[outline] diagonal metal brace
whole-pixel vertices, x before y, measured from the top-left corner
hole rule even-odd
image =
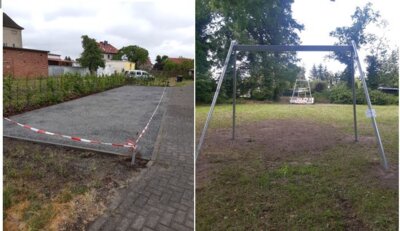
[[[215,92],[211,106],[207,117],[206,122],[202,131],[198,146],[197,147],[195,159],[196,161],[200,152],[202,144],[203,144],[206,132],[214,110],[215,106],[220,90],[223,81],[229,62],[234,46],[238,43],[234,40],[232,41],[231,42],[230,47],[226,57],[222,72],[218,82],[217,88]]]
[[[354,59],[357,63],[357,65],[360,75],[365,96],[367,102],[368,110],[372,112],[373,110],[368,91],[367,85],[365,79],[365,74],[362,69],[360,60],[357,52],[357,48],[355,43],[356,42],[352,41],[352,45],[354,54]],[[380,134],[378,129],[377,124],[375,117],[376,116],[370,116],[371,120],[372,126],[374,129],[375,135],[378,143],[379,149],[379,150],[383,164],[384,169],[387,170],[388,168],[388,163],[385,154],[383,145]]]

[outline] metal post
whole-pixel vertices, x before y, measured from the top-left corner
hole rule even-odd
[[[209,112],[203,129],[201,135],[197,149],[195,158],[197,159],[198,156],[201,149],[202,144],[203,144],[206,132],[213,113],[214,108],[219,94],[220,90],[228,65],[233,49],[233,48],[236,44],[236,40],[233,40],[230,45],[225,61],[220,78],[219,79],[217,86]]]
[[[236,116],[236,101],[237,85],[236,87],[237,81],[237,74],[236,65],[237,57],[237,53],[238,52],[234,51],[234,62],[233,66],[234,70],[233,81],[233,125],[232,136],[232,140],[236,139],[235,138],[235,134]]]
[[[296,84],[297,86],[297,80],[296,78],[295,83],[293,88],[292,97],[291,99],[293,99],[295,94]]]
[[[356,108],[356,100],[355,83],[355,73],[354,58],[354,54],[355,53],[351,52],[351,65],[350,63],[351,69],[352,86],[353,104],[353,112],[354,124],[355,142],[358,142],[358,136],[357,125]]]
[[[310,84],[310,83],[307,79],[308,86],[310,97],[312,97],[311,89]]]
[[[136,151],[134,150],[132,150],[131,163],[132,166],[135,165],[136,153]]]
[[[362,82],[363,88],[367,103],[369,112],[370,112],[371,116],[371,120],[377,140],[379,147],[380,154],[383,162],[383,165],[386,170],[388,169],[388,165],[383,146],[379,131],[377,125],[375,117],[375,115],[373,115],[373,111],[368,91],[363,70],[362,69],[360,60],[358,56],[356,45],[354,41],[352,41],[352,45],[353,47],[355,60],[357,61],[357,65],[359,70],[360,76]]]

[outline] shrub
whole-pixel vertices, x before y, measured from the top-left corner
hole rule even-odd
[[[206,103],[210,103],[212,101],[213,95],[216,85],[215,81],[214,81],[210,78],[204,77],[200,77],[196,79],[196,102]]]
[[[259,100],[271,99],[273,95],[273,93],[270,89],[266,88],[261,88],[253,90],[252,95],[252,99]]]
[[[338,85],[331,89],[330,93],[329,94],[329,99],[331,103],[344,104],[351,104],[352,102],[352,94],[350,89],[349,89],[344,85]]]
[[[394,104],[398,104],[398,98],[399,97],[388,94],[382,92],[378,90],[373,90],[369,92],[371,101],[372,104],[377,105],[383,105]]]
[[[340,85],[335,87],[329,92],[329,98],[331,103],[352,104],[352,90],[348,88],[344,85]],[[383,105],[398,104],[398,96],[387,94],[377,90],[369,90],[369,94],[371,102],[374,105]],[[362,88],[358,88],[360,89],[356,89],[356,100],[357,104],[366,104],[366,101],[364,92]]]
[[[315,100],[314,101],[318,103],[328,103],[330,102],[329,97],[329,93],[328,91],[324,91],[322,92],[318,92],[312,93],[312,97],[313,96]]]
[[[13,81],[14,83],[12,76],[8,75],[4,81],[3,82],[4,85],[3,88],[4,93],[3,94],[4,100],[7,100],[8,102],[8,104],[10,104],[12,99],[12,91]]]

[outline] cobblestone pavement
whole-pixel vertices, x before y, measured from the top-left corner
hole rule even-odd
[[[115,198],[109,206],[106,213],[97,219],[89,226],[89,230],[194,230],[194,168],[193,155],[194,142],[193,131],[194,127],[193,96],[193,85],[184,87],[168,89],[168,101],[158,137],[154,149],[152,160],[150,166],[142,171],[139,177],[127,186],[123,191],[119,192],[117,198]]]

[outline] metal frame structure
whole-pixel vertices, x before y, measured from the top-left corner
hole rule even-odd
[[[200,152],[215,106],[226,71],[232,54],[234,58],[233,63],[234,72],[233,75],[233,92],[232,137],[233,141],[235,138],[236,116],[236,96],[237,92],[236,88],[237,76],[236,64],[237,58],[237,52],[242,51],[269,52],[294,52],[298,51],[329,52],[349,52],[352,58],[352,85],[353,107],[354,129],[355,142],[359,141],[358,140],[357,121],[356,112],[355,78],[355,68],[354,61],[356,61],[368,107],[367,114],[371,119],[372,127],[373,127],[378,144],[381,157],[384,169],[388,169],[388,165],[380,135],[375,118],[376,117],[375,112],[372,107],[365,79],[365,75],[362,68],[357,51],[357,48],[353,40],[351,45],[342,45],[338,46],[330,45],[239,45],[234,39],[230,45],[224,64],[221,75],[218,81],[217,88],[215,92],[209,112],[197,146],[196,155],[196,160]]]
[[[300,94],[299,93],[301,92],[305,94],[304,95],[303,100],[304,98],[307,100],[306,104],[312,104],[314,103],[314,99],[312,96],[310,84],[308,79],[296,79],[293,89],[292,95],[289,102],[292,103],[297,103],[299,102],[295,102],[295,98],[300,98]],[[295,97],[296,91],[296,87],[298,87],[298,82],[306,82],[307,84],[307,88],[304,88],[307,90],[301,91],[300,90],[300,88],[297,88],[297,97]],[[309,97],[307,97],[307,92],[309,93]],[[305,104],[303,103],[302,103],[300,104]],[[311,98],[311,103],[310,101]],[[303,89],[302,87],[301,89]]]

